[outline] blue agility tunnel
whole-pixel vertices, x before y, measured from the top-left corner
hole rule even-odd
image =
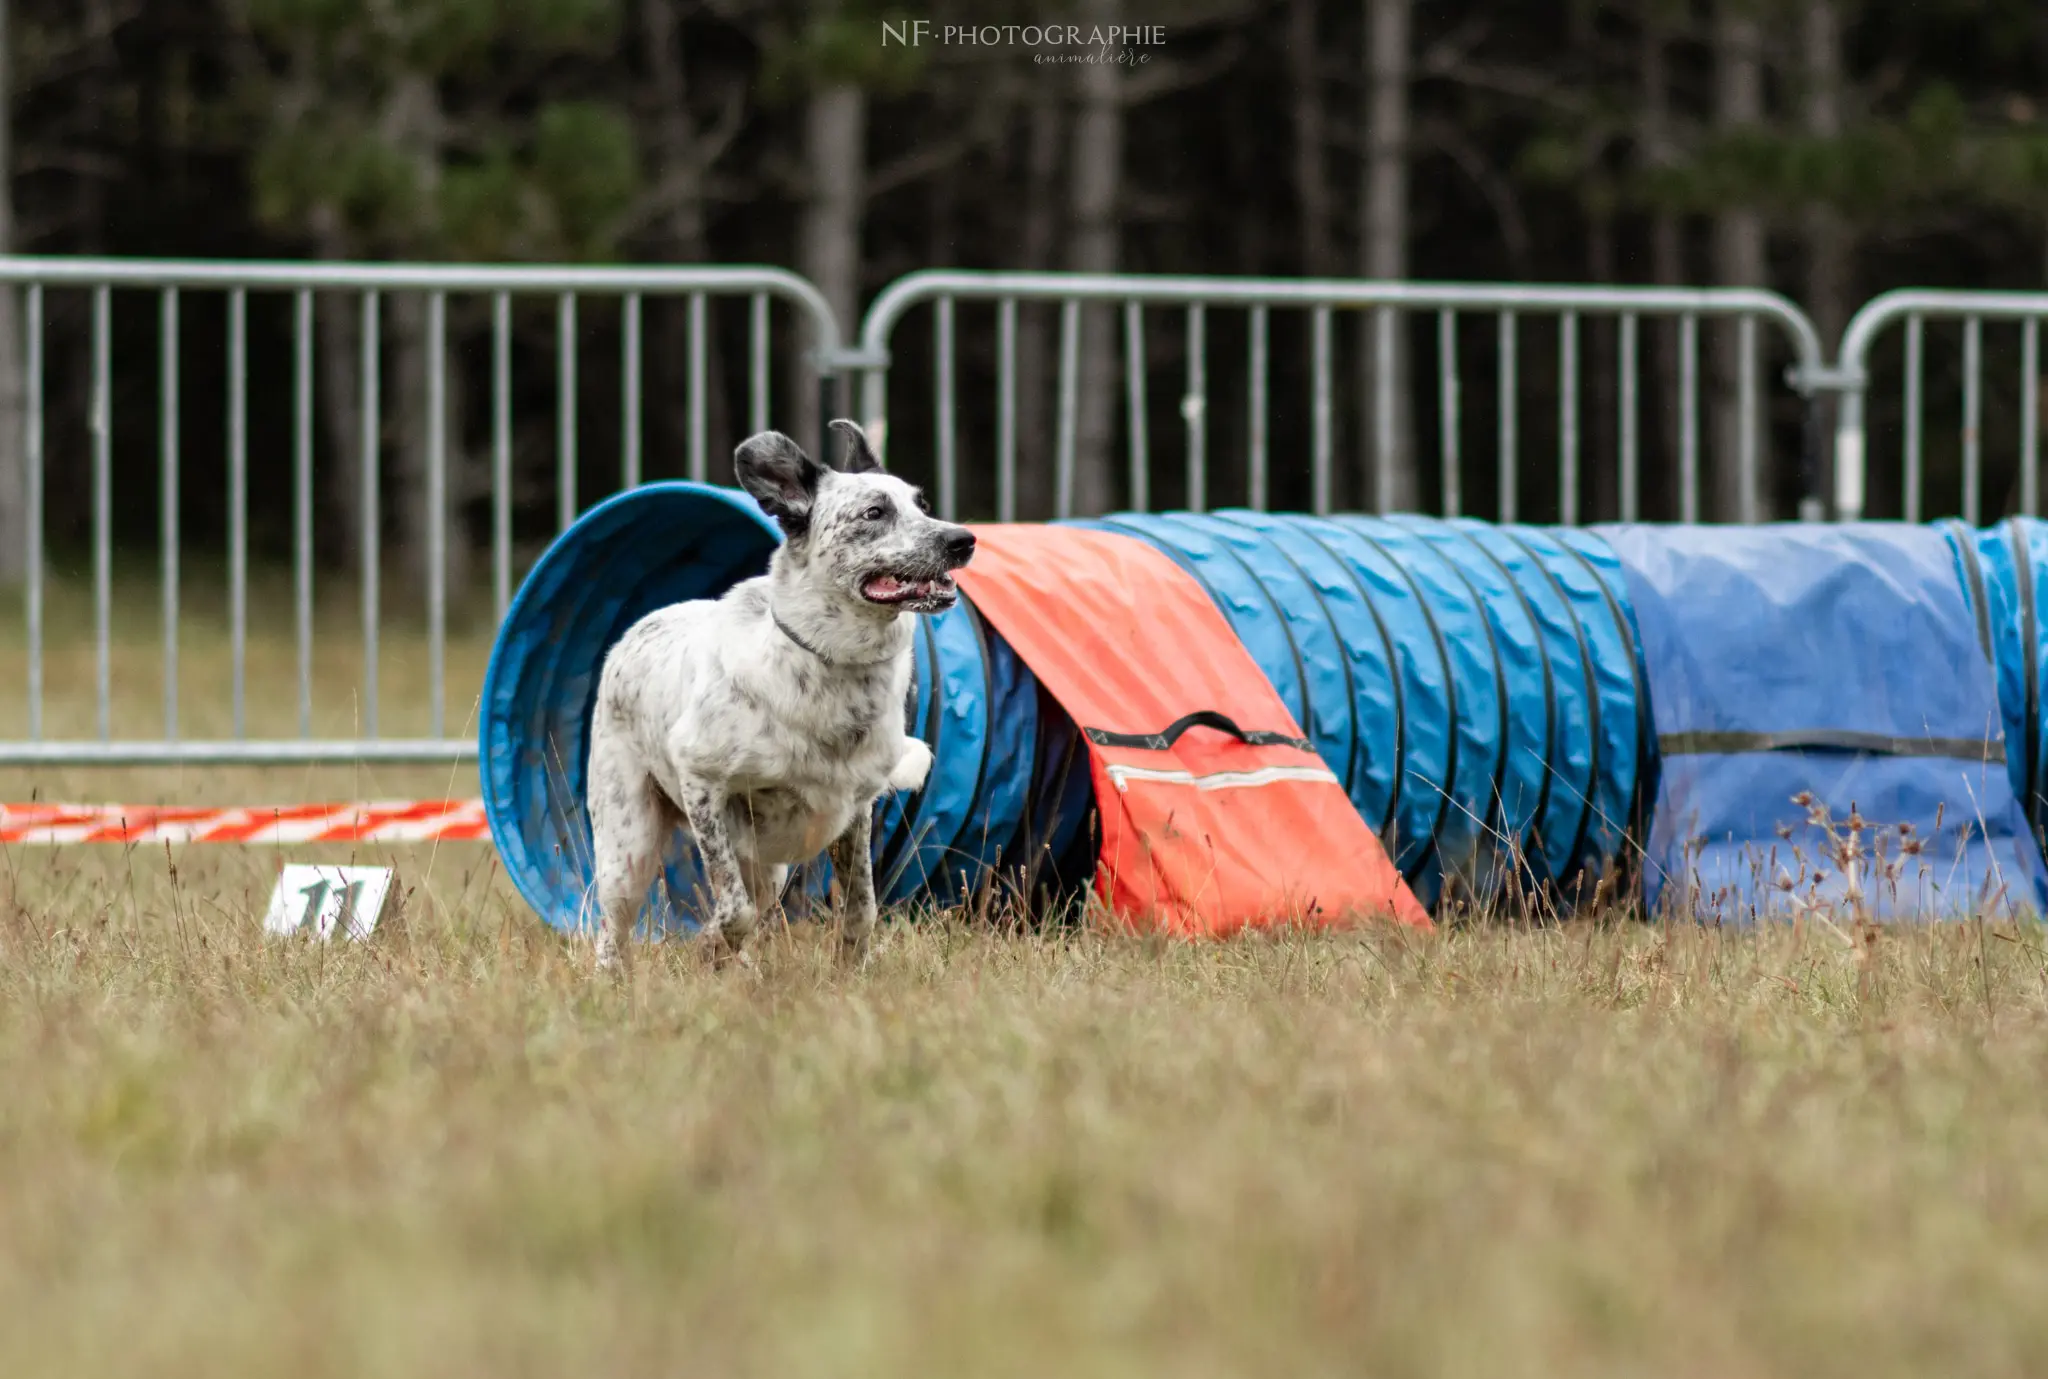
[[[1434,905],[1453,881],[1470,894],[1489,895],[1518,870],[1525,882],[1576,891],[1601,875],[1619,856],[1640,781],[1655,775],[1646,754],[1648,718],[1634,655],[1635,641],[1619,564],[1602,544],[1573,532],[1428,519],[1320,518],[1227,511],[1214,514],[1127,515],[1088,524],[1146,539],[1203,583],[1425,905]]]
[[[1845,820],[1853,809],[1921,838],[1917,881],[1880,910],[1951,910],[1998,893],[2014,906],[2048,909],[2038,838],[2048,817],[2048,669],[2036,606],[2048,528],[2018,519],[1985,532],[1956,526],[1551,529],[1420,518],[1314,517],[1232,511],[1114,516],[1082,524],[1132,536],[1163,551],[1205,588],[1427,906],[1454,892],[1485,897],[1511,882],[1575,899],[1627,861],[1647,901],[1735,919],[1767,910],[1790,854],[1823,855],[1792,795],[1807,791]],[[589,718],[604,653],[636,618],[665,603],[714,595],[765,570],[780,533],[739,491],[674,481],[636,488],[590,510],[555,541],[527,577],[502,624],[483,687],[480,774],[493,837],[517,889],[549,923],[567,930],[589,924],[590,830],[581,800]],[[920,620],[907,726],[934,750],[926,788],[879,803],[874,845],[883,901],[955,904],[1001,872],[1071,887],[1093,867],[1090,770],[1075,725],[965,599],[944,615]],[[697,872],[679,851],[654,895],[653,928],[689,927]]]
[[[1988,530],[1974,530],[1960,523],[1942,524],[1975,619],[1980,647],[1995,669],[2009,780],[2035,837],[2048,834],[2048,701],[2044,701],[2044,675],[2048,675],[2048,639],[2044,639],[2040,606],[2042,578],[2048,571],[2048,526],[2036,519],[2014,518]]]
[[[1625,567],[1648,674],[1662,766],[1645,843],[1645,903],[1730,922],[1795,910],[1800,899],[1844,900],[1853,874],[1863,901],[1879,917],[1954,915],[1988,907],[2041,911],[2048,900],[2040,848],[2021,801],[2036,793],[2042,715],[2026,688],[2038,683],[2041,649],[2028,587],[2034,522],[1993,529],[1871,524],[1688,528],[1632,526],[1597,529]],[[1851,817],[1861,817],[1856,856],[1845,850]],[[1810,817],[1824,808],[1832,830]]]
[[[1205,586],[1426,904],[1434,903],[1450,877],[1483,894],[1518,867],[1530,883],[1576,886],[1614,863],[1649,767],[1646,708],[1621,570],[1608,549],[1583,534],[1424,520],[1323,519],[1233,512],[1112,517],[1099,525],[1151,542]],[[528,575],[504,619],[485,678],[480,746],[483,793],[494,840],[519,892],[557,928],[589,924],[590,828],[582,802],[589,719],[605,650],[641,615],[666,603],[711,596],[764,570],[780,534],[749,497],[737,491],[674,481],[628,491],[590,510],[557,539]],[[908,728],[933,747],[935,766],[923,791],[881,802],[875,832],[878,887],[885,902],[957,903],[999,867],[1072,884],[1091,866],[1089,773],[1076,728],[966,599],[943,616],[920,619]],[[690,857],[675,856],[654,898],[654,927],[688,926],[697,874]]]

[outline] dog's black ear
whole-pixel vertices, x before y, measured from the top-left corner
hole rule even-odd
[[[831,429],[838,432],[845,440],[847,445],[845,460],[841,467],[843,473],[854,474],[883,470],[883,465],[871,448],[864,430],[857,422],[847,419],[835,419],[829,423]]]
[[[734,452],[734,471],[739,483],[782,528],[787,536],[795,537],[807,529],[812,504],[824,470],[788,436],[770,430],[746,439]]]

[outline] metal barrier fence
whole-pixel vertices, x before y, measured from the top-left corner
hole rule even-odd
[[[0,284],[19,294],[22,313],[27,534],[24,622],[26,735],[15,741],[0,727],[0,764],[85,764],[445,761],[475,756],[473,736],[449,737],[445,703],[451,411],[460,405],[461,363],[450,394],[450,297],[478,297],[489,304],[489,544],[494,609],[502,616],[513,586],[513,307],[522,298],[554,299],[555,522],[564,527],[576,515],[587,415],[579,406],[579,301],[592,297],[617,299],[620,337],[619,465],[624,487],[643,478],[642,301],[675,297],[687,310],[687,473],[701,480],[710,473],[706,424],[711,302],[734,298],[745,307],[746,412],[751,428],[770,424],[772,303],[785,303],[815,349],[806,368],[839,352],[837,324],[821,293],[795,274],[767,267],[551,268],[390,265],[247,264],[0,258]],[[162,659],[162,736],[153,740],[113,736],[114,299],[135,290],[156,298],[157,429]],[[190,741],[180,736],[181,470],[189,460],[181,398],[181,314],[200,293],[223,299],[226,366],[225,449],[228,624],[233,736]],[[89,382],[86,387],[96,732],[52,739],[45,732],[46,543],[44,502],[52,465],[45,434],[52,419],[45,394],[48,300],[61,290],[79,290],[89,300]],[[354,736],[314,735],[315,301],[331,293],[356,300],[359,413],[359,561],[362,655]],[[250,736],[248,718],[251,431],[251,295],[282,295],[292,302],[289,439],[290,539],[298,731],[295,736]],[[379,492],[384,450],[384,302],[423,298],[419,345],[424,394],[423,573],[428,709],[424,736],[379,736],[379,647],[383,610],[381,530],[389,509]]]
[[[1617,320],[1619,510],[1625,520],[1638,516],[1641,470],[1640,336],[1643,319],[1668,318],[1678,333],[1676,442],[1680,517],[1697,521],[1700,510],[1700,322],[1721,317],[1738,322],[1737,461],[1742,519],[1757,521],[1761,409],[1759,322],[1770,323],[1790,352],[1787,380],[1810,400],[1810,381],[1824,376],[1824,348],[1809,318],[1785,298],[1763,290],[1453,284],[988,272],[924,271],[899,279],[880,294],[863,320],[859,348],[839,361],[863,373],[862,417],[888,425],[893,333],[913,307],[930,303],[934,314],[932,474],[939,512],[956,516],[959,492],[957,303],[994,303],[996,310],[994,508],[999,520],[1014,520],[1018,510],[1019,303],[1053,303],[1059,308],[1053,515],[1075,515],[1079,399],[1083,369],[1110,365],[1083,358],[1083,306],[1122,308],[1123,411],[1129,487],[1121,507],[1148,510],[1152,462],[1148,391],[1155,371],[1146,339],[1146,307],[1183,309],[1185,507],[1201,511],[1211,498],[1208,434],[1212,383],[1207,348],[1214,309],[1236,309],[1246,314],[1245,505],[1264,509],[1271,489],[1271,313],[1275,308],[1308,314],[1309,505],[1319,513],[1332,509],[1337,312],[1370,313],[1369,375],[1374,400],[1371,451],[1375,498],[1385,509],[1402,440],[1396,432],[1397,356],[1392,343],[1400,315],[1434,311],[1440,505],[1448,516],[1463,510],[1464,415],[1458,326],[1462,316],[1484,312],[1493,317],[1498,516],[1517,517],[1521,428],[1518,388],[1520,319],[1531,314],[1556,320],[1558,521],[1576,523],[1580,513],[1582,409],[1579,329],[1583,316]]]
[[[1909,522],[1921,520],[1927,477],[1927,323],[1961,323],[1960,376],[1956,381],[1955,466],[1959,483],[1957,515],[1976,526],[1983,516],[1986,462],[1986,322],[2017,323],[2018,360],[2006,359],[2005,377],[2017,384],[2016,405],[2009,409],[2017,434],[2012,436],[2017,510],[2028,516],[2039,514],[2039,417],[2041,405],[2040,326],[2048,314],[2048,294],[1909,290],[1885,293],[1861,307],[1845,329],[1836,369],[1826,383],[1842,395],[1835,444],[1836,471],[1835,508],[1842,521],[1862,517],[1869,505],[1870,399],[1878,343],[1894,325],[1904,324],[1899,376],[1900,463],[1898,515]]]
[[[1530,455],[1554,443],[1556,520],[1581,521],[1589,434],[1604,430],[1614,459],[1609,509],[1627,521],[1643,515],[1647,332],[1668,331],[1670,377],[1662,437],[1675,464],[1672,505],[1681,521],[1699,520],[1704,464],[1702,322],[1733,321],[1732,457],[1740,517],[1755,521],[1773,400],[1762,373],[1775,360],[1806,425],[1806,480],[1818,483],[1817,398],[1836,393],[1834,515],[1853,520],[1870,508],[1870,435],[1899,428],[1898,515],[1918,521],[1929,474],[1956,474],[1961,516],[1981,520],[1987,480],[2010,471],[2020,512],[2039,511],[2040,330],[2048,295],[1902,291],[1873,299],[1851,321],[1832,369],[1811,320],[1787,299],[1762,290],[1446,284],[936,271],[909,274],[879,294],[850,349],[821,293],[799,276],[774,268],[570,268],[194,263],[0,258],[0,285],[20,298],[28,544],[22,616],[24,737],[0,724],[0,765],[454,761],[475,756],[473,738],[450,735],[446,709],[451,524],[465,521],[462,491],[451,494],[451,450],[476,431],[492,610],[502,616],[518,570],[515,518],[556,531],[574,519],[599,447],[615,442],[620,487],[651,477],[642,420],[650,402],[643,349],[644,304],[680,309],[681,473],[712,478],[714,373],[728,365],[749,431],[777,424],[772,380],[779,370],[830,398],[842,377],[860,382],[859,412],[888,444],[892,382],[930,400],[897,416],[905,466],[929,479],[941,514],[962,515],[966,475],[991,481],[974,509],[1018,518],[1030,311],[1056,315],[1037,381],[1052,395],[1047,505],[1057,517],[1081,511],[1087,390],[1098,455],[1122,449],[1123,507],[1147,511],[1162,486],[1199,511],[1222,495],[1262,509],[1305,469],[1298,504],[1326,513],[1340,501],[1340,400],[1364,394],[1374,404],[1354,444],[1380,506],[1433,423],[1438,507],[1456,515],[1491,483],[1501,519],[1518,518]],[[119,737],[113,732],[116,511],[132,505],[116,481],[116,406],[119,351],[137,344],[116,299],[151,294],[156,412],[152,441],[161,642],[161,735]],[[202,460],[221,466],[230,734],[197,740],[180,736],[181,569],[191,561],[179,507]],[[315,532],[326,532],[319,456],[351,463],[361,650],[354,731],[315,733]],[[53,473],[87,501],[93,730],[49,733],[45,712],[50,576],[44,502]],[[259,542],[288,562],[297,735],[250,730],[251,487],[273,479],[284,537]],[[387,607],[382,526],[404,510],[424,544],[419,589],[402,591],[424,622],[424,731],[380,736],[379,660]],[[424,453],[394,502],[383,492],[388,388],[416,401]],[[316,362],[353,378],[357,454],[317,443]],[[195,448],[188,378],[218,367],[224,398],[209,455]],[[1961,325],[1960,372],[1927,374],[1928,323]],[[616,309],[617,353],[590,371],[588,298]],[[346,311],[355,333],[352,361],[319,344],[315,310]],[[583,405],[585,379],[617,365],[617,410]],[[86,326],[76,361],[53,345],[60,301]],[[1524,403],[1555,392],[1555,431],[1531,444]],[[927,374],[923,342],[898,343],[903,319],[926,306],[933,315]],[[1155,465],[1159,417],[1178,418],[1179,465]],[[1211,460],[1218,416],[1231,420],[1241,469]],[[1607,369],[1584,367],[1591,320],[1604,322]],[[49,439],[67,426],[78,432],[77,462],[54,464]],[[74,413],[52,407],[49,386],[67,360]],[[993,343],[961,331],[964,312],[990,308]],[[281,709],[282,668],[258,683],[259,707]],[[1472,357],[1491,355],[1493,386],[1467,389]],[[1404,436],[1396,399],[1435,404]],[[198,349],[202,313],[218,313],[219,350]],[[414,344],[403,378],[385,360],[405,333]],[[1362,323],[1349,359],[1339,337],[1342,320]],[[2017,383],[2020,406],[1986,408],[2001,401],[2002,379]],[[1241,342],[1240,363],[1214,370],[1212,357]],[[1903,322],[1899,363],[1878,346]],[[1954,432],[1929,432],[1928,417],[1953,411]],[[273,392],[251,385],[267,369],[289,382]],[[963,438],[977,419],[988,423],[987,446]],[[1528,316],[1555,328],[1523,344]],[[465,411],[466,382],[487,406]],[[252,331],[252,305],[276,320]],[[482,343],[477,360],[449,348]]]

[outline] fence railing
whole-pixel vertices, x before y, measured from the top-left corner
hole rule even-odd
[[[592,416],[580,397],[585,370],[579,305],[592,297],[614,299],[618,338],[616,427],[620,485],[632,488],[645,478],[643,312],[657,301],[681,306],[686,358],[686,474],[708,477],[714,302],[744,307],[744,410],[750,428],[769,425],[775,302],[802,333],[785,352],[802,372],[839,351],[837,324],[822,295],[802,277],[769,267],[587,268],[203,263],[0,258],[0,284],[17,293],[22,322],[23,446],[27,511],[23,624],[25,737],[0,741],[0,763],[98,764],[445,760],[475,755],[474,735],[449,733],[446,676],[452,461],[470,431],[484,436],[492,608],[502,616],[514,583],[515,423],[534,395],[514,388],[514,308],[535,297],[553,308],[553,524],[563,528],[576,516]],[[154,295],[162,732],[155,740],[113,735],[116,296]],[[46,492],[52,474],[49,316],[54,299],[70,290],[84,294],[87,313],[83,398],[93,640],[93,732],[45,734]],[[219,301],[225,408],[218,420],[224,472],[229,735],[190,740],[180,732],[182,496],[193,455],[188,397],[195,301]],[[315,448],[355,470],[353,532],[321,531],[354,543],[361,610],[361,668],[351,707],[354,730],[346,735],[314,732],[316,513],[338,495],[316,484]],[[291,577],[297,733],[251,734],[248,673],[252,475],[261,480],[288,468],[287,541]],[[395,518],[418,539],[418,611],[425,619],[426,711],[413,736],[380,734],[380,651],[385,613],[383,530]],[[356,456],[316,442],[316,308],[340,309],[353,328],[355,356],[335,378],[352,386]],[[251,305],[278,296],[290,302],[290,322],[270,334],[289,339],[289,417],[251,454],[251,378],[267,359],[251,354]],[[380,491],[387,450],[387,389],[412,393],[417,404],[407,489],[395,505]],[[487,365],[451,345],[450,303],[487,308],[487,320],[461,332],[467,342],[488,341]],[[466,426],[465,390],[485,394],[489,424]],[[398,378],[385,360],[393,352],[420,375]],[[269,708],[283,686],[258,685]]]
[[[1863,517],[1869,502],[1870,398],[1878,343],[1894,326],[1903,325],[1903,355],[1899,368],[1899,515],[1909,521],[1921,520],[1927,479],[1927,323],[1960,324],[1959,376],[1951,397],[1957,411],[1955,428],[1958,514],[1972,525],[1982,520],[1986,467],[1986,323],[2017,324],[2017,360],[2007,358],[2005,376],[2017,385],[2015,405],[2001,411],[2012,419],[2012,486],[2020,513],[2038,515],[2041,388],[2040,328],[2048,313],[2048,294],[1909,290],[1885,293],[1861,307],[1845,329],[1833,382],[1842,397],[1835,441],[1837,515],[1845,521]]]
[[[1819,400],[1836,393],[1833,509],[1843,519],[1891,508],[1890,468],[1871,469],[1872,438],[1898,430],[1898,515],[1921,518],[1931,477],[1954,480],[1959,515],[1981,521],[1989,485],[2010,478],[2006,508],[2037,512],[2042,294],[1891,292],[1856,313],[1832,365],[1812,321],[1791,301],[1763,290],[1450,284],[936,271],[909,274],[878,295],[851,344],[817,288],[783,269],[254,264],[0,258],[20,333],[21,416],[0,423],[18,444],[27,508],[18,666],[0,690],[0,765],[449,761],[474,756],[474,737],[449,715],[450,567],[487,552],[489,610],[501,616],[524,563],[593,496],[667,475],[723,480],[732,439],[785,421],[777,398],[858,382],[858,411],[949,515],[1078,515],[1098,506],[1422,505],[1576,523],[1596,507],[1587,489],[1598,458],[1602,515],[1640,519],[1654,478],[1671,516],[1698,521],[1710,474],[1723,512],[1751,521],[1767,515],[1766,462],[1797,422],[1802,516],[1821,515]],[[181,699],[203,670],[220,670],[212,731],[191,735]],[[194,617],[185,594],[218,552],[225,616]],[[198,485],[218,485],[220,525],[191,541],[185,512]],[[135,733],[136,625],[154,695],[160,727]],[[1959,366],[1928,369],[1930,335],[1960,330]],[[79,520],[54,536],[47,522],[54,485]],[[47,660],[61,642],[68,680],[53,699]],[[252,595],[268,621],[252,674]],[[336,583],[351,631],[331,646]],[[1715,377],[1702,342],[1711,328],[1727,370]],[[666,443],[646,436],[650,412],[664,418]],[[900,328],[928,309],[929,338]],[[1714,408],[1732,423],[1706,441]],[[127,562],[154,541],[145,572]],[[1023,478],[1047,480],[1027,505]],[[379,694],[397,671],[408,692]]]
[[[1059,311],[1053,516],[1075,515],[1083,384],[1089,370],[1123,369],[1121,414],[1128,479],[1121,506],[1146,510],[1154,461],[1150,398],[1159,368],[1147,334],[1147,308],[1172,307],[1184,312],[1179,344],[1185,370],[1177,409],[1183,425],[1184,507],[1201,511],[1213,496],[1209,436],[1217,378],[1209,354],[1218,310],[1242,311],[1245,315],[1242,404],[1243,502],[1264,509],[1272,488],[1272,311],[1300,312],[1308,317],[1306,410],[1310,508],[1327,513],[1333,504],[1339,314],[1366,322],[1357,353],[1370,393],[1371,499],[1384,511],[1398,497],[1396,465],[1421,449],[1398,426],[1404,350],[1395,348],[1401,318],[1433,313],[1439,507],[1449,515],[1465,510],[1465,395],[1459,326],[1468,315],[1491,316],[1494,363],[1495,490],[1500,518],[1516,518],[1522,485],[1521,326],[1532,315],[1555,321],[1556,491],[1558,521],[1579,521],[1586,421],[1581,363],[1581,319],[1602,316],[1618,322],[1615,444],[1621,517],[1638,516],[1642,449],[1641,341],[1644,321],[1667,320],[1677,331],[1675,434],[1680,517],[1697,521],[1701,504],[1701,322],[1720,318],[1736,321],[1736,468],[1742,520],[1758,520],[1762,403],[1760,323],[1772,327],[1790,358],[1786,378],[1798,386],[1821,373],[1826,360],[1819,335],[1806,315],[1782,296],[1761,290],[1458,284],[991,272],[921,271],[898,280],[878,295],[862,323],[859,351],[846,359],[862,373],[861,415],[888,427],[895,329],[915,306],[933,307],[931,472],[941,513],[957,513],[959,491],[957,305],[984,302],[995,306],[994,510],[999,520],[1014,520],[1018,509],[1019,305],[1049,303]],[[1084,332],[1084,309],[1121,308],[1121,350],[1103,329]],[[1084,333],[1099,352],[1089,358]]]

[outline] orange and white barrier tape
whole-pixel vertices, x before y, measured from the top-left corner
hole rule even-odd
[[[296,844],[370,842],[393,843],[481,840],[490,836],[481,800],[443,800],[232,808],[43,804],[0,804],[0,844],[59,845],[78,843],[163,844],[178,843]]]

